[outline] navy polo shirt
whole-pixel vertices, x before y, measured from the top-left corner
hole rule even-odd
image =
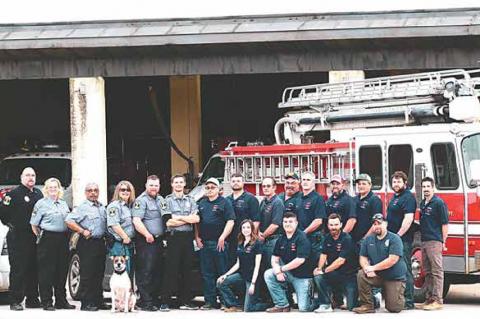
[[[231,204],[234,210],[236,218],[234,230],[231,235],[238,234],[239,226],[242,221],[246,219],[250,219],[253,221],[260,221],[259,203],[255,196],[248,192],[243,192],[238,198],[234,199],[233,194],[227,197]]]
[[[285,199],[286,197],[285,193],[282,193],[278,195],[284,204],[285,208],[285,212],[291,212],[296,213],[296,208],[298,199],[302,196],[302,192],[298,191],[292,196],[287,199]]]
[[[326,206],[327,218],[330,214],[335,213],[341,217],[341,221],[344,228],[349,218],[356,218],[355,205],[352,197],[343,189],[338,195],[334,194],[326,201]]]
[[[237,246],[237,256],[239,260],[239,272],[242,277],[245,281],[251,282],[255,266],[255,262],[256,256],[262,254],[262,247],[260,241],[256,240],[253,244],[249,243],[248,242],[245,246],[243,242]]]
[[[431,200],[426,204],[424,199],[420,205],[421,214],[420,215],[420,225],[421,241],[438,241],[443,242],[442,225],[448,224],[448,209],[446,205],[442,199],[434,195]]]
[[[383,239],[378,239],[376,234],[371,234],[361,243],[360,256],[367,257],[371,265],[377,264],[388,258],[391,255],[395,255],[400,257],[397,262],[390,268],[376,272],[376,274],[386,280],[405,280],[407,268],[404,259],[402,258],[403,254],[403,244],[401,239],[397,234],[387,231],[387,233]]]
[[[335,240],[330,233],[325,236],[322,252],[323,255],[324,253],[327,257],[327,265],[331,265],[334,261],[340,257],[345,259],[345,263],[334,271],[338,272],[339,274],[350,275],[356,272],[356,268],[353,264],[355,251],[355,247],[352,239],[350,235],[346,233],[341,232],[338,239]]]
[[[269,200],[265,197],[262,201],[260,205],[260,227],[259,225],[260,232],[264,232],[271,224],[274,224],[280,226],[274,234],[278,234],[280,229],[282,228],[283,217],[285,208],[283,203],[281,199],[276,195],[275,195]]]
[[[372,225],[372,217],[377,213],[383,213],[382,204],[381,199],[371,191],[365,197],[361,199],[359,195],[355,196],[354,200],[356,215],[356,223],[351,233],[352,239],[356,242],[362,239],[371,227]]]
[[[206,197],[201,200],[198,205],[200,220],[199,227],[200,233],[200,237],[204,240],[217,241],[223,232],[227,221],[230,220],[235,220],[235,214],[229,201],[223,197],[219,196],[215,200],[211,201]]]
[[[414,214],[416,210],[416,200],[414,196],[408,188],[400,193],[395,193],[393,197],[390,201],[387,208],[387,217],[388,225],[387,229],[394,233],[398,233],[401,227],[404,218],[406,214]],[[413,221],[412,224],[407,232],[402,236],[402,240],[412,243],[414,234]]]
[[[298,220],[298,227],[300,230],[304,230],[311,224],[314,219],[326,219],[326,214],[325,201],[315,190],[306,195],[301,194],[301,197],[297,200],[296,212]]]
[[[305,262],[298,267],[290,271],[292,275],[298,278],[312,278],[312,268],[310,260],[311,248],[311,244],[307,237],[305,233],[300,231],[297,227],[297,229],[290,239],[285,235],[287,234],[282,234],[277,241],[274,248],[273,255],[279,257],[283,264],[287,264],[296,258],[305,258]]]

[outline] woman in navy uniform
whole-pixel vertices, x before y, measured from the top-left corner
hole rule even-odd
[[[245,299],[243,308],[244,312],[263,311],[267,309],[269,305],[259,302],[257,281],[261,264],[262,254],[261,243],[258,239],[258,234],[251,219],[246,219],[241,222],[240,227],[241,232],[238,236],[237,256],[237,260],[230,270],[218,278],[217,282],[217,286],[223,298],[226,307],[224,312],[234,312],[243,310],[238,299],[234,293],[233,288],[242,284],[245,285]]]
[[[48,178],[43,189],[44,198],[38,201],[35,205],[30,222],[33,232],[37,237],[37,257],[40,297],[43,309],[51,311],[57,309],[75,309],[75,306],[69,304],[66,299],[66,291],[65,287],[68,269],[68,234],[65,219],[69,212],[69,208],[66,202],[62,199],[63,191],[60,181],[55,178]],[[55,301],[55,306],[53,306],[52,296],[53,292],[54,289]]]

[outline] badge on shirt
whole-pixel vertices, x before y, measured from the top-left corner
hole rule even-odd
[[[291,251],[296,251],[296,244],[295,243],[291,243]]]
[[[109,209],[108,213],[110,217],[114,217],[117,213],[117,208],[113,207]]]
[[[212,210],[213,212],[217,212],[219,208],[219,206],[217,205],[213,205]]]
[[[134,209],[139,209],[140,208],[140,204],[137,200],[134,204],[134,208],[133,206]]]
[[[10,204],[11,198],[11,197],[7,195],[7,196],[4,197],[3,202],[4,205],[7,206]]]
[[[30,202],[30,198],[27,196],[24,197],[25,202],[28,202],[26,203]]]
[[[310,202],[306,202],[304,206],[304,210],[305,209],[307,210],[311,208],[312,203]]]

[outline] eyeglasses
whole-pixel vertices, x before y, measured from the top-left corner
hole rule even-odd
[[[206,186],[205,189],[208,190],[212,190],[218,188],[215,186]]]
[[[96,189],[88,189],[85,191],[90,192],[97,192],[100,190]]]
[[[269,188],[273,187],[273,185],[262,185],[263,188]]]
[[[128,192],[132,191],[128,188],[120,188],[120,190],[119,188],[120,192]]]

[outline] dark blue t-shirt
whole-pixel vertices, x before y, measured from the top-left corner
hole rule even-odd
[[[442,199],[434,195],[431,200],[426,204],[424,199],[420,205],[421,214],[420,215],[420,225],[421,241],[438,241],[443,242],[442,225],[448,224],[449,218],[448,213],[448,209],[446,205]]]
[[[296,212],[298,220],[298,227],[300,230],[304,230],[311,224],[314,219],[326,219],[326,214],[325,201],[315,190],[306,195],[301,194],[301,197],[297,201]]]
[[[262,254],[262,249],[260,241],[256,240],[253,244],[248,243],[244,247],[243,243],[239,244],[237,248],[237,256],[239,260],[239,272],[242,277],[245,281],[251,282],[253,273],[255,266],[255,262],[256,256]]]
[[[354,201],[352,197],[344,190],[337,195],[333,194],[326,202],[326,206],[327,218],[330,214],[335,213],[341,217],[341,221],[344,228],[349,218],[356,218],[356,214]]]
[[[260,224],[259,228],[262,233],[272,224],[280,226],[275,233],[276,234],[280,233],[280,229],[282,228],[283,217],[285,208],[283,203],[281,199],[276,195],[275,195],[269,200],[265,197],[262,201],[260,205]]]
[[[355,247],[352,239],[350,235],[341,231],[339,238],[335,240],[330,233],[326,235],[324,241],[323,245],[322,254],[327,255],[327,265],[331,265],[334,261],[340,257],[345,259],[345,263],[334,271],[344,275],[350,275],[356,272],[356,263],[354,263],[355,253]]]
[[[377,213],[383,213],[382,204],[380,198],[370,191],[365,197],[361,199],[360,195],[354,196],[354,201],[356,213],[356,223],[351,233],[352,239],[356,242],[362,239],[371,227],[372,225],[372,217]]]
[[[291,212],[296,213],[296,208],[298,199],[302,196],[302,194],[299,190],[299,192],[297,192],[291,197],[289,197],[286,201],[285,198],[285,193],[282,193],[278,195],[284,204],[285,208],[285,212]]]
[[[394,233],[398,233],[401,227],[404,218],[406,214],[414,214],[416,210],[416,200],[414,196],[409,189],[407,189],[398,194],[396,192],[393,197],[390,201],[387,208],[387,217],[388,225],[387,229]],[[401,237],[403,241],[409,242],[409,243],[413,242],[414,229],[412,221],[412,224],[407,232]]]
[[[372,234],[366,237],[364,241],[361,243],[360,256],[367,257],[371,265],[377,264],[388,258],[391,255],[395,255],[400,257],[396,263],[390,268],[376,272],[376,274],[386,280],[405,280],[407,268],[405,262],[402,257],[403,255],[403,244],[401,239],[398,235],[388,231],[383,239],[378,239],[376,234]]]
[[[310,258],[311,252],[311,244],[307,237],[305,233],[297,229],[290,239],[285,235],[287,234],[282,234],[277,241],[274,247],[273,256],[278,256],[283,264],[287,264],[296,258],[305,258],[305,262],[298,267],[290,271],[292,275],[298,278],[312,278],[312,267]]]
[[[240,223],[245,219],[249,219],[253,221],[260,221],[259,203],[255,196],[248,192],[243,192],[238,198],[234,199],[233,194],[227,197],[231,204],[234,210],[236,218],[234,228],[230,237],[233,241],[237,241],[236,237],[239,232]]]
[[[199,226],[200,236],[203,240],[217,241],[224,230],[227,220],[235,220],[235,214],[229,201],[223,197],[220,196],[211,202],[207,197],[200,200],[198,205],[200,220]]]

